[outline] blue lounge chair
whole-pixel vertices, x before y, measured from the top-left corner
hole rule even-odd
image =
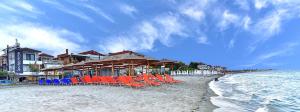
[[[40,81],[39,79],[39,85],[44,85],[45,84],[45,80],[41,79]]]
[[[52,84],[52,80],[47,79],[46,81],[46,85],[51,85]]]
[[[67,78],[64,78],[60,80],[63,85],[70,85],[71,84],[71,80]]]
[[[60,80],[58,79],[54,79],[53,82],[54,85],[60,85]]]

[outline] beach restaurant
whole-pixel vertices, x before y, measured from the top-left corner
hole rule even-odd
[[[176,61],[169,60],[165,59],[161,60],[157,60],[131,51],[122,51],[124,52],[111,53],[103,59],[99,60],[94,60],[84,61],[77,63],[71,63],[63,66],[51,68],[43,69],[44,73],[45,73],[45,77],[40,79],[39,83],[48,85],[55,84],[53,85],[70,84],[105,84],[122,85],[126,85],[132,87],[143,87],[147,85],[154,86],[158,86],[164,83],[178,83],[182,81],[175,80],[167,73],[174,68],[173,67],[176,63]]]

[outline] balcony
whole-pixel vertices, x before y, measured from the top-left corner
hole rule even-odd
[[[38,65],[42,64],[42,61],[35,61],[27,60],[23,60],[23,64],[28,64],[26,65],[31,64],[40,64]]]

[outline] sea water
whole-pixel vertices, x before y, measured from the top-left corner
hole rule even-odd
[[[209,83],[210,88],[215,92],[218,96],[211,97],[212,103],[220,108],[215,109],[214,112],[300,112],[300,72],[290,71],[271,71],[267,72],[262,72],[248,73],[238,74],[226,75],[218,80],[220,81],[213,81]]]

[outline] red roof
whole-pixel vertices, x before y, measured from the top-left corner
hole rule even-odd
[[[89,50],[91,51],[87,51],[79,53],[79,54],[88,55],[86,54],[95,55],[105,56],[105,55],[93,50]]]
[[[109,53],[109,56],[117,55],[124,54],[128,53],[133,54],[140,56],[145,56],[141,54],[139,54],[139,53],[127,50],[124,50],[124,51],[112,53]]]
[[[41,53],[41,54],[38,55],[40,56],[51,57],[55,57],[53,56],[45,53]]]

